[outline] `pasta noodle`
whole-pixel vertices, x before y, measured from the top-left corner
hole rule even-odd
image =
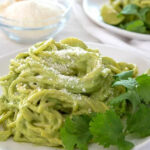
[[[11,135],[15,141],[22,142],[29,142],[42,145],[51,146],[61,146],[62,144],[59,133],[61,127],[62,127],[66,117],[71,117],[72,115],[87,114],[93,112],[103,112],[108,109],[107,102],[114,96],[123,91],[111,87],[114,75],[123,71],[133,70],[135,76],[137,72],[137,69],[135,65],[131,64],[116,62],[112,59],[108,57],[103,57],[99,52],[99,50],[94,50],[90,49],[80,40],[73,38],[70,38],[63,40],[59,43],[52,40],[41,42],[34,45],[30,48],[28,52],[18,54],[15,59],[11,60],[11,63],[9,67],[10,71],[6,76],[0,78],[0,83],[3,89],[3,94],[0,99],[0,124],[2,129],[0,131],[0,141],[7,140]]]

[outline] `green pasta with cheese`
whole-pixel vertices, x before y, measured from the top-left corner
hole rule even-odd
[[[89,114],[93,112],[104,112],[109,108],[108,103],[111,99],[124,91],[124,88],[112,87],[115,75],[124,71],[132,70],[135,77],[137,73],[137,67],[134,65],[115,61],[111,58],[102,56],[98,49],[90,49],[81,41],[75,38],[68,38],[58,42],[51,40],[38,43],[29,48],[28,52],[21,53],[16,56],[16,58],[12,59],[9,68],[9,74],[0,78],[0,84],[3,90],[3,94],[0,98],[0,124],[1,128],[0,133],[0,141],[6,140],[10,137],[13,137],[14,141],[21,142],[26,142],[48,146],[62,146],[62,142],[60,136],[60,130],[62,127],[66,118],[75,115]]]

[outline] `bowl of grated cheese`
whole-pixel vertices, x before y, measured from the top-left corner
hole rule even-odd
[[[68,20],[72,4],[72,0],[0,0],[0,27],[1,29],[9,38],[18,42],[25,43],[31,43],[53,37],[62,29]]]

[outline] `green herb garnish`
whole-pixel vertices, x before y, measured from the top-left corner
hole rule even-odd
[[[103,113],[95,113],[94,115],[88,114],[90,115],[78,115],[71,118],[67,118],[64,124],[64,126],[61,130],[61,136],[64,146],[68,150],[73,150],[78,147],[80,150],[88,150],[88,144],[91,142],[97,143],[102,146],[107,147],[114,146],[118,148],[118,150],[131,150],[134,146],[134,144],[126,139],[127,135],[133,136],[135,138],[141,138],[145,137],[150,136],[150,105],[149,107],[150,101],[150,76],[146,74],[133,78],[133,71],[128,71],[120,74],[115,75],[115,81],[112,86],[115,87],[123,87],[126,89],[125,92],[114,98],[110,102],[110,109]],[[124,102],[128,102],[133,108],[122,118],[115,110],[115,105],[123,103]]]

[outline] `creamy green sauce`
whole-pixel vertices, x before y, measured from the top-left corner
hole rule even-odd
[[[0,78],[0,83],[3,89],[3,94],[0,99],[0,125],[2,129],[0,131],[0,141],[7,140],[11,135],[15,141],[22,142],[28,142],[41,145],[50,146],[61,146],[62,142],[60,138],[60,128],[62,127],[66,117],[70,117],[73,115],[88,114],[92,112],[103,112],[108,109],[107,102],[112,98],[123,91],[120,89],[112,88],[113,76],[118,73],[129,70],[133,70],[135,76],[137,73],[137,69],[135,65],[115,61],[108,57],[103,57],[98,50],[89,49],[82,41],[74,38],[68,38],[58,43],[53,40],[46,41],[33,45],[28,52],[18,54],[15,59],[11,60],[11,62],[8,75]]]

